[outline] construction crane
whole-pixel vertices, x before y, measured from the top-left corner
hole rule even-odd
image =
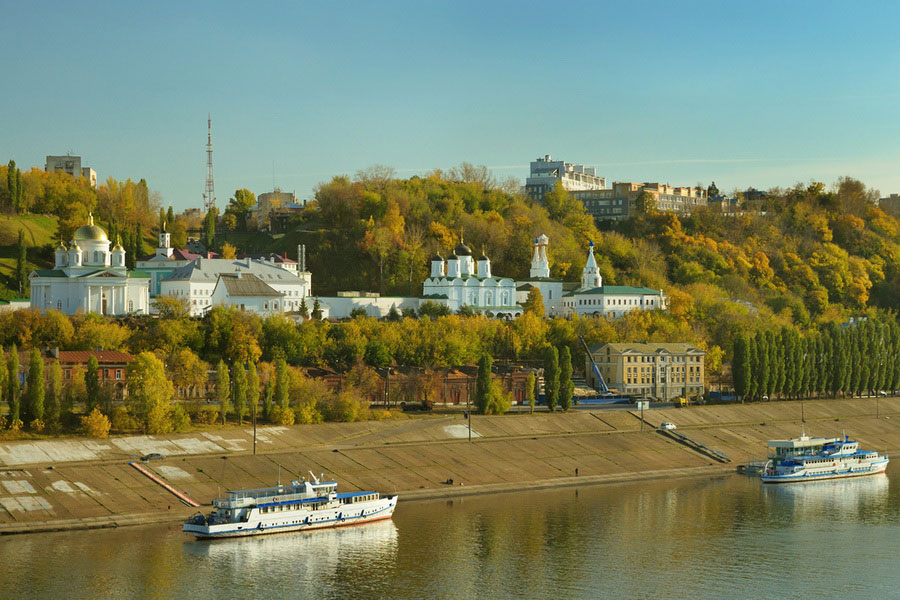
[[[608,387],[597,365],[596,364],[583,336],[579,335],[578,337],[582,344],[591,363],[594,375],[600,389],[599,390],[602,394],[609,395],[614,394]]]

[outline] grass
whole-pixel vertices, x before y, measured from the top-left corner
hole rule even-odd
[[[58,218],[54,216],[36,215],[0,215],[0,298],[7,299],[19,297],[18,289],[14,289],[13,279],[16,262],[16,247],[19,229],[25,230],[25,239],[28,246],[27,257],[27,272],[34,269],[53,268],[52,252],[56,242]]]

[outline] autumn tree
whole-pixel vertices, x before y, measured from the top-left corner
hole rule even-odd
[[[523,305],[523,311],[542,318],[545,316],[545,309],[541,291],[536,287],[532,287],[529,291],[526,301]]]
[[[172,430],[173,426],[170,416],[170,412],[173,408],[174,388],[166,373],[164,364],[153,354],[149,352],[142,352],[127,366],[127,374],[129,389],[128,400],[134,415],[141,424],[144,433],[155,434],[166,433]]]
[[[23,420],[29,424],[36,420],[42,421],[44,417],[45,387],[43,359],[39,349],[34,348],[31,353],[27,376],[26,388],[24,398]]]
[[[24,229],[19,229],[17,245],[17,254],[15,276],[15,281],[18,291],[19,296],[23,297],[27,294],[28,284],[28,278],[26,253],[27,249],[24,233]]]
[[[86,401],[88,412],[100,404],[100,392],[99,369],[98,359],[92,354],[89,358],[87,364],[87,369],[85,375]]]
[[[61,424],[60,420],[61,416],[63,400],[63,380],[62,369],[58,359],[54,359],[49,368],[46,404],[44,418],[45,423],[48,429],[52,433],[58,433]]]
[[[491,396],[493,392],[492,367],[492,358],[487,354],[483,354],[478,363],[478,373],[476,381],[476,385],[474,402],[477,413],[485,414],[488,408]]]
[[[231,387],[231,383],[228,368],[224,361],[219,360],[216,370],[216,399],[220,407],[223,426],[226,422],[227,414],[232,411],[231,396],[232,392]]]
[[[20,428],[22,423],[21,418],[20,396],[19,361],[18,349],[15,343],[11,345],[7,362],[7,398],[10,408],[9,414],[10,418],[8,425],[11,429],[16,430]]]
[[[528,375],[526,382],[525,397],[525,402],[530,408],[530,413],[533,414],[534,412],[536,396],[536,378],[534,373],[532,370]]]
[[[558,352],[555,346],[548,346],[544,353],[544,391],[546,403],[551,412],[555,410],[558,401],[559,393],[559,377],[560,373]]]
[[[247,362],[247,402],[252,416],[255,416],[258,411],[260,392],[260,381],[255,362]]]
[[[574,383],[572,379],[573,370],[570,350],[568,346],[563,346],[559,354],[559,406],[562,411],[568,411],[571,406],[574,390]]]
[[[234,409],[238,417],[239,424],[243,425],[243,419],[247,411],[247,377],[243,364],[238,363],[233,366],[233,376],[232,385],[233,389]]]

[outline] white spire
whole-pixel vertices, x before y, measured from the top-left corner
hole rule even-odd
[[[534,249],[530,273],[531,278],[550,278],[550,272],[547,250],[550,238],[543,234],[536,238],[533,245]]]
[[[582,275],[582,289],[589,289],[603,286],[602,285],[602,279],[593,253],[594,249],[594,242],[590,240],[588,257]]]

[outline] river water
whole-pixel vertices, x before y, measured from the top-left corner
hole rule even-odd
[[[892,465],[886,476],[764,487],[757,479],[735,474],[708,479],[679,479],[491,495],[435,501],[403,502],[402,496],[393,520],[343,529],[208,542],[194,541],[174,524],[0,538],[0,598],[219,598],[290,599],[389,598],[393,599],[532,598],[900,598],[900,469]]]

